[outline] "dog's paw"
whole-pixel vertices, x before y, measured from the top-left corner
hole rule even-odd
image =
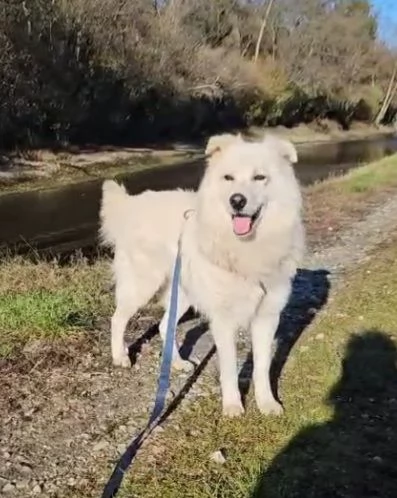
[[[116,367],[120,367],[127,368],[131,367],[131,362],[129,357],[127,353],[124,353],[126,354],[115,356],[113,356],[113,365]]]
[[[182,358],[178,358],[173,360],[172,364],[172,368],[176,371],[183,372],[188,372],[186,373],[193,371],[194,367],[194,364],[189,361],[185,360],[182,359]]]
[[[264,415],[268,415],[279,416],[283,414],[284,410],[281,404],[274,399],[270,399],[265,401],[259,402],[257,402],[257,405],[260,412]]]
[[[242,402],[236,402],[234,403],[228,403],[223,405],[223,415],[224,417],[233,418],[241,416],[244,414],[244,409],[241,403]]]

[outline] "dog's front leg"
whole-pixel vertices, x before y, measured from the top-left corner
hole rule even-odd
[[[283,413],[283,409],[280,403],[275,399],[271,389],[270,374],[270,368],[272,357],[272,346],[275,333],[279,323],[279,313],[270,312],[265,306],[260,312],[254,320],[251,327],[254,366],[253,375],[256,403],[261,413],[279,415]]]
[[[232,325],[228,324],[226,320],[217,319],[211,323],[211,330],[213,335],[217,350],[219,365],[222,396],[223,415],[229,417],[234,417],[242,415],[244,411],[238,386],[237,358],[235,341],[236,337],[236,331]]]

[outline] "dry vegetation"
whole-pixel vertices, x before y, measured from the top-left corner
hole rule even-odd
[[[73,142],[101,142],[167,138],[171,136],[189,138],[221,128],[243,126],[248,124],[287,125],[327,118],[334,119],[347,128],[352,120],[389,121],[394,117],[393,102],[395,87],[394,55],[377,40],[377,21],[370,9],[368,0],[275,0],[271,1],[207,0],[126,1],[118,0],[0,0],[0,44],[0,97],[2,104],[0,120],[0,145],[7,146]]]

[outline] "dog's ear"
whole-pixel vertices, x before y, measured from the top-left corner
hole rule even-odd
[[[243,141],[241,134],[236,135],[230,134],[224,134],[218,135],[213,136],[209,139],[205,150],[205,155],[212,156],[224,150],[232,144],[239,141]]]
[[[264,138],[263,143],[272,148],[276,149],[281,156],[286,159],[292,164],[298,163],[298,156],[297,151],[293,143],[288,140],[280,138],[274,135],[266,134]]]

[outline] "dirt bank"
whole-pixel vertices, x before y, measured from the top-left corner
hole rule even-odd
[[[145,147],[124,148],[88,146],[84,148],[69,147],[61,151],[41,150],[26,151],[0,155],[0,192],[37,188],[63,184],[116,174],[121,171],[131,171],[191,160],[203,154],[204,139],[201,143],[189,144],[175,143],[152,145]],[[293,128],[288,128],[280,126],[273,128],[264,128],[255,127],[241,131],[250,138],[259,139],[267,132],[287,138],[300,145],[305,145],[353,140],[373,139],[394,133],[394,128],[383,126],[377,127],[360,123],[354,123],[349,130],[344,130],[334,122],[324,120],[308,125],[302,124]]]

